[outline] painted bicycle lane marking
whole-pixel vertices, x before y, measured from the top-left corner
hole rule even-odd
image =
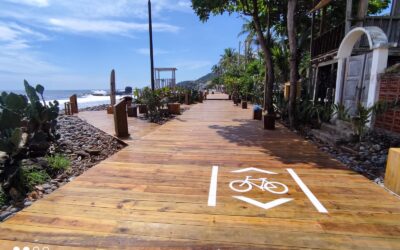
[[[276,195],[283,195],[289,192],[288,186],[283,183],[275,181],[270,181],[267,177],[257,178],[252,178],[249,172],[254,172],[272,175],[278,175],[278,173],[253,167],[230,171],[233,173],[244,173],[247,175],[242,179],[236,180],[232,180],[229,184],[230,189],[239,193],[246,193],[250,191],[254,188],[257,188],[263,191],[267,191]],[[322,204],[306,185],[293,169],[287,168],[286,170],[314,206],[319,213],[328,213],[327,209]],[[295,199],[292,198],[280,198],[264,203],[254,199],[242,195],[240,196],[231,196],[234,198],[261,208],[267,210],[276,207]],[[209,193],[208,206],[217,206],[217,196],[218,176],[219,166],[213,166],[210,182],[210,188]]]

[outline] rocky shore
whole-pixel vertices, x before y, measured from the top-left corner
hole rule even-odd
[[[56,177],[41,185],[36,185],[33,191],[29,193],[20,203],[16,204],[12,202],[8,205],[1,207],[0,212],[0,221],[3,221],[11,216],[25,207],[29,206],[35,201],[50,193],[69,182],[87,170],[116,152],[123,148],[126,144],[96,128],[75,116],[68,116],[60,115],[58,119],[58,132],[62,137],[51,148],[51,154],[60,153],[70,160],[70,165],[68,169],[57,174]],[[41,167],[45,168],[48,163],[45,157],[40,157],[23,160],[22,165],[29,166]]]

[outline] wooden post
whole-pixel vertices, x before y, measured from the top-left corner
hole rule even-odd
[[[199,91],[199,101],[198,99],[199,103],[201,103],[203,102],[203,92],[201,91]]]
[[[148,0],[148,11],[149,35],[150,51],[150,55],[151,79],[151,88],[154,92],[155,88],[154,71],[154,66],[153,47],[153,43],[152,24],[152,15],[151,6],[151,2],[152,1]]]
[[[70,102],[66,102],[65,101],[64,106],[65,115],[72,115]]]
[[[71,96],[70,99],[71,113],[74,114],[79,112],[78,110],[77,95],[75,94]]]
[[[185,93],[185,103],[186,105],[190,105],[190,100],[189,93]]]
[[[400,195],[400,148],[391,148],[389,151],[386,168],[385,179],[384,181],[385,187],[397,194]]]
[[[116,85],[115,74],[115,70],[113,69],[111,73],[110,80],[110,98],[111,106],[114,106],[116,103]]]
[[[353,0],[347,0],[346,5],[346,15],[345,30],[345,34],[346,34],[350,31],[352,22],[351,20],[352,18],[352,6]]]
[[[115,129],[116,135],[117,137],[124,138],[129,137],[128,126],[127,116],[126,107],[126,102],[125,100],[121,100],[120,102],[113,106],[114,120]]]

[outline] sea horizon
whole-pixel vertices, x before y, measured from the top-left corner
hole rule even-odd
[[[44,94],[44,98],[46,102],[49,102],[57,100],[60,105],[60,109],[64,109],[64,103],[69,101],[69,97],[76,94],[78,98],[78,108],[84,108],[96,106],[105,104],[109,104],[110,102],[109,90],[105,89],[94,89],[72,90],[49,90],[45,89]],[[21,94],[26,95],[25,90],[6,90],[5,92],[9,93],[12,92],[17,94]],[[93,95],[95,91],[104,91],[106,95]],[[116,98],[122,98],[122,95],[117,95]]]

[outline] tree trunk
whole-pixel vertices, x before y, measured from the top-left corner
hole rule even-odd
[[[287,21],[287,28],[289,44],[290,56],[289,62],[290,68],[290,85],[289,108],[289,121],[292,128],[294,127],[295,109],[297,89],[297,71],[298,73],[297,64],[297,49],[296,32],[295,13],[297,2],[297,0],[288,0]]]
[[[366,14],[367,16],[368,6],[368,0],[360,0],[359,3],[357,15],[357,21],[356,26],[360,26],[359,27],[363,26],[363,24]]]
[[[260,46],[262,48],[265,62],[266,64],[266,72],[264,80],[264,109],[267,110],[268,114],[274,114],[273,101],[273,87],[275,79],[273,65],[272,54],[268,45],[267,40],[264,36],[259,19],[258,14],[254,14],[253,19],[255,26],[256,31]],[[267,32],[269,33],[269,29]]]

